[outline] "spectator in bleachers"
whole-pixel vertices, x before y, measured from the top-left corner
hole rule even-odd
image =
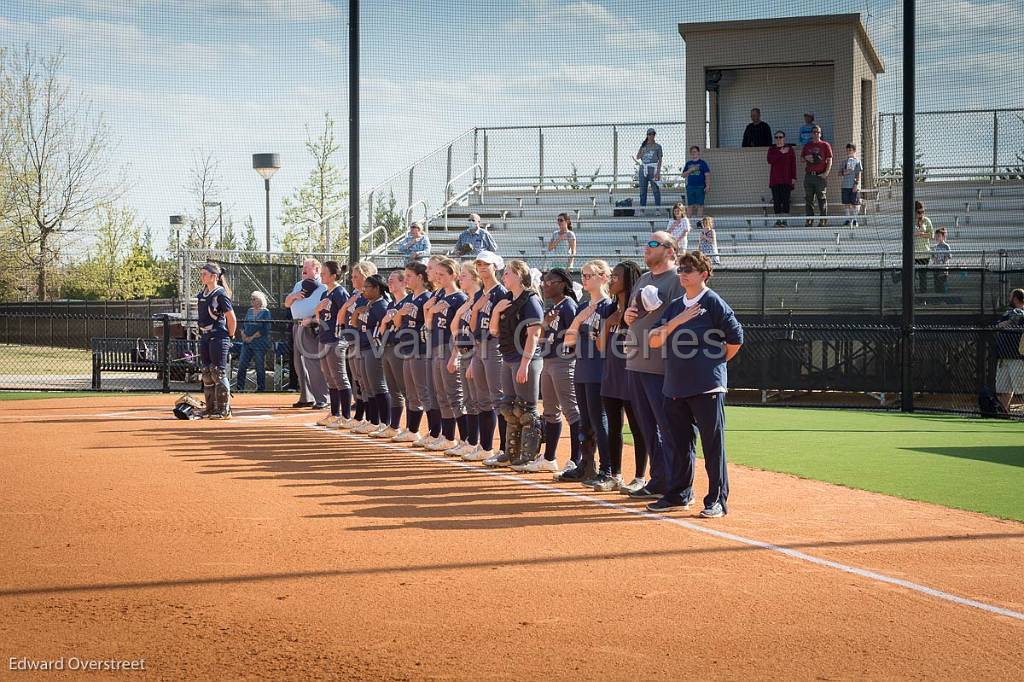
[[[751,122],[746,126],[742,141],[742,147],[769,147],[772,143],[772,134],[771,127],[765,122],[761,120],[761,110],[758,108],[753,108],[750,114]]]
[[[812,112],[805,112],[803,116],[804,120],[804,124],[800,127],[799,134],[799,142],[801,146],[808,144],[812,139],[812,129],[817,124],[820,130],[821,125],[815,122],[815,114]]]
[[[934,238],[935,242],[931,249],[931,264],[935,268],[933,280],[935,293],[945,293],[948,276],[948,269],[950,261],[952,260],[951,249],[946,240],[947,236],[946,229],[941,227],[934,231]]]
[[[918,289],[919,293],[927,293],[927,266],[930,260],[930,243],[934,230],[931,220],[925,214],[925,207],[921,201],[915,201],[914,261],[916,266],[919,284]]]
[[[257,392],[265,392],[265,353],[269,346],[271,314],[269,310],[266,295],[259,291],[254,291],[251,295],[251,306],[247,311],[240,333],[243,344],[241,349],[236,380],[235,393],[244,391],[246,373],[250,362],[254,361],[256,374]]]
[[[805,196],[805,206],[807,218],[805,225],[809,227],[813,225],[814,203],[817,202],[820,218],[818,225],[822,227],[827,226],[827,179],[832,167],[832,149],[829,144],[821,139],[821,128],[816,124],[811,127],[811,141],[804,145],[801,153],[806,165],[804,182]]]
[[[1006,330],[997,335],[997,358],[996,393],[1005,413],[1009,413],[1012,400],[1015,393],[1024,393],[1024,353],[1022,353],[1022,336],[1024,336],[1024,289],[1017,288],[1010,293],[1010,309],[1001,316],[995,327]]]
[[[853,228],[858,226],[857,216],[860,210],[860,200],[859,193],[863,169],[863,165],[857,157],[856,145],[849,142],[846,146],[847,157],[840,171],[842,203],[847,217],[844,227],[852,224]]]
[[[430,254],[431,245],[428,237],[423,234],[422,225],[418,222],[413,222],[409,229],[409,233],[398,245],[396,249],[398,253],[412,260],[419,260],[426,257]]]
[[[663,153],[662,146],[655,142],[656,130],[653,128],[649,128],[637,154],[633,159],[639,164],[638,171],[638,176],[640,192],[640,206],[647,206],[648,183],[654,193],[655,205],[661,206],[661,193],[659,184],[663,159]]]
[[[548,253],[553,252],[560,243],[565,243],[568,250],[568,255],[567,268],[572,269],[577,248],[577,241],[576,236],[571,228],[572,224],[570,216],[566,213],[560,213],[557,217],[557,228],[552,234],[547,247]]]
[[[703,218],[706,193],[710,191],[710,169],[708,165],[701,157],[701,149],[695,145],[689,148],[690,158],[684,166],[682,174],[686,179],[687,207],[687,216],[692,218],[695,211],[699,210],[700,216]]]
[[[714,225],[714,219],[710,216],[705,216],[699,223],[701,229],[698,246],[698,250],[710,257],[714,265],[719,265],[720,261],[717,240],[717,234]]]
[[[685,206],[681,201],[673,205],[672,216],[665,230],[678,242],[680,252],[688,250],[688,235],[691,229],[691,225],[689,220],[685,213]]]
[[[786,133],[780,130],[774,134],[774,146],[770,147],[767,153],[767,161],[770,167],[769,181],[770,189],[772,193],[774,213],[778,215],[789,215],[791,206],[791,193],[795,186],[796,174],[796,154],[791,145],[786,142]],[[786,226],[786,221],[780,219],[775,222],[776,227]]]
[[[467,229],[460,234],[451,255],[458,256],[476,256],[482,251],[498,252],[498,247],[488,231],[481,224],[481,219],[478,214],[473,213],[469,215]]]

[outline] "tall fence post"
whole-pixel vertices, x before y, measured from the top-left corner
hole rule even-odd
[[[914,412],[913,378],[915,314],[914,287],[915,270],[914,253],[915,186],[916,98],[916,38],[915,0],[903,0],[903,121],[902,224],[902,303],[901,412]]]
[[[170,393],[170,316],[165,313],[161,315],[163,325],[162,330],[161,366],[162,382],[162,393]]]
[[[411,207],[413,203],[414,185],[414,166],[409,168],[408,179],[408,198],[407,209]],[[373,230],[373,217],[371,214],[370,219],[370,229]]]
[[[894,171],[897,167],[897,148],[896,143],[897,127],[896,114],[891,114],[891,144],[892,148],[891,153],[891,164],[890,168]]]
[[[544,138],[542,128],[538,127],[538,164],[539,162],[538,182],[542,185],[544,174]]]
[[[618,166],[619,152],[618,133],[617,126],[613,126],[612,130],[613,134],[613,181],[612,181],[614,190],[618,188]]]
[[[449,144],[447,149],[446,180],[444,202],[446,205],[450,198],[450,193],[451,189],[449,185],[452,178],[452,145]]]
[[[995,181],[998,170],[998,149],[999,127],[998,111],[993,111],[993,129],[992,162],[992,176],[991,180]]]
[[[475,167],[479,163],[478,150],[478,145],[479,129],[474,127],[473,132],[473,163]],[[474,168],[474,183],[477,179],[477,170],[478,169]]]

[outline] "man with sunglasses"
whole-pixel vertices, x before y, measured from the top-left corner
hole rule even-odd
[[[653,352],[649,343],[649,331],[658,321],[667,304],[684,293],[674,269],[678,243],[665,231],[653,232],[645,247],[644,258],[649,271],[639,278],[630,295],[630,307],[625,310],[624,319],[629,326],[625,343],[627,379],[632,397],[632,405],[650,454],[650,479],[645,486],[629,492],[629,496],[638,499],[657,499],[667,491],[667,454],[675,450],[670,434],[665,426],[667,422],[662,391],[664,381],[665,359],[662,352]]]
[[[724,442],[724,405],[728,382],[726,365],[738,352],[743,342],[743,329],[729,305],[706,285],[712,271],[712,263],[706,255],[697,251],[685,253],[679,258],[677,277],[685,293],[670,303],[659,318],[659,326],[650,332],[650,347],[667,349],[663,391],[668,428],[677,446],[671,452],[665,495],[647,507],[650,511],[661,512],[688,508],[693,498],[696,435],[692,425],[696,424],[701,440],[709,487],[700,516],[707,518],[721,517],[727,513],[728,482]]]
[[[804,181],[806,214],[807,218],[805,225],[809,227],[813,225],[814,204],[817,200],[820,219],[818,224],[821,228],[827,225],[827,179],[833,165],[833,155],[831,145],[822,139],[820,126],[816,124],[811,127],[811,140],[802,147],[802,157],[806,164]]]

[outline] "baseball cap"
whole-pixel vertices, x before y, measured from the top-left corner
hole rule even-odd
[[[648,133],[646,134],[656,134],[656,130],[653,128],[648,128],[646,132]]]
[[[640,290],[640,299],[643,306],[648,313],[658,309],[662,304],[657,287],[653,285],[647,285]]]
[[[501,256],[489,250],[482,250],[475,256],[475,261],[491,264],[498,270],[504,269],[504,262]]]
[[[309,298],[317,288],[318,286],[317,282],[313,279],[304,279],[301,283],[301,291],[304,298]]]

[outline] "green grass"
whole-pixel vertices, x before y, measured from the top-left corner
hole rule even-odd
[[[59,398],[100,397],[108,397],[113,394],[107,392],[98,392],[94,391],[86,392],[75,392],[69,391],[65,392],[55,391],[0,391],[0,401],[27,400]],[[131,395],[143,395],[138,393],[134,393]]]
[[[0,375],[92,375],[92,356],[90,350],[0,344]]]
[[[727,457],[731,463],[812,479],[912,500],[923,501],[1024,522],[1024,422],[965,418],[949,415],[886,413],[850,410],[738,407],[727,407]],[[632,443],[631,435],[625,433],[625,442]]]

